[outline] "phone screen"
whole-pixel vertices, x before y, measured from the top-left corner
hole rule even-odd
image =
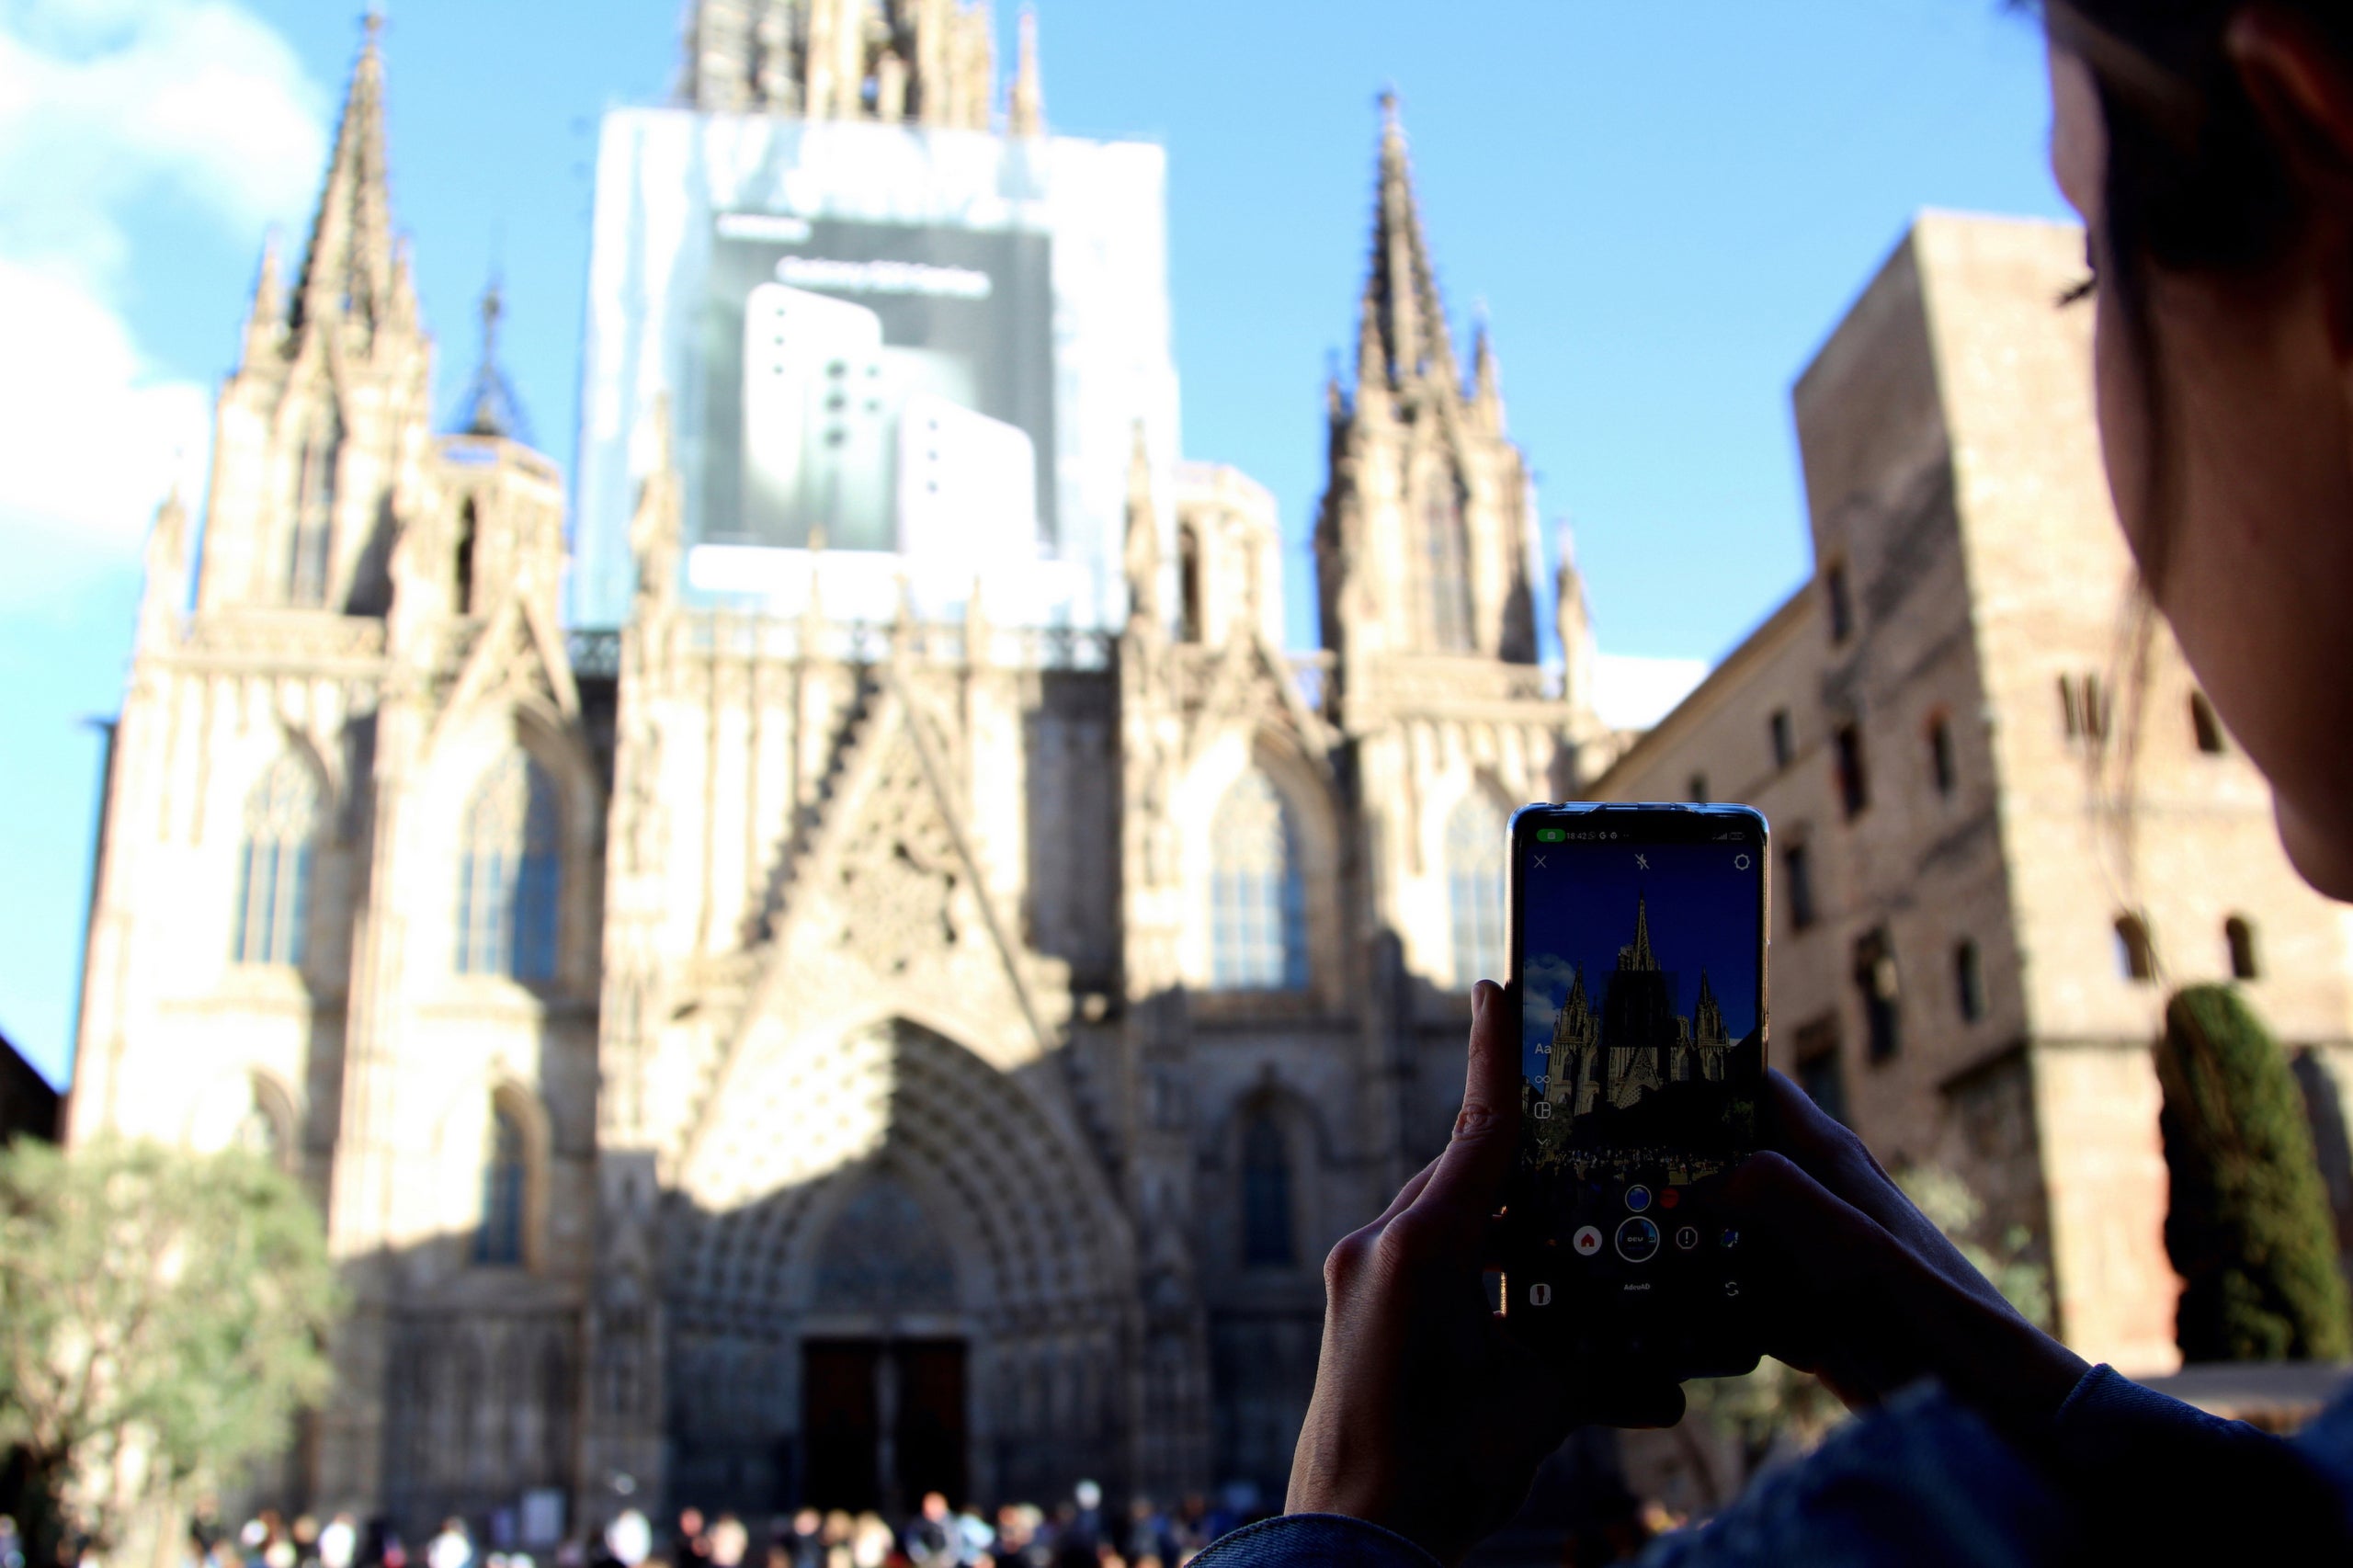
[[[1595,1303],[1625,1317],[1678,1324],[1677,1359],[1709,1359],[1706,1345],[1691,1343],[1692,1311],[1713,1316],[1742,1297],[1742,1239],[1713,1202],[1722,1177],[1754,1149],[1767,1035],[1765,819],[1748,808],[1677,806],[1529,807],[1513,821],[1514,957],[1522,1078],[1521,1139],[1508,1226],[1517,1248],[1507,1315],[1582,1299],[1581,1327],[1596,1328]]]

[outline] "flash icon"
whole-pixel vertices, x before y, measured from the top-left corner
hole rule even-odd
[[[1645,871],[1651,869],[1646,856],[1639,853],[1635,858],[1637,869]]]

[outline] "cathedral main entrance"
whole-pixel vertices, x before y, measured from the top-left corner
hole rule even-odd
[[[801,1496],[810,1505],[826,1509],[877,1510],[892,1518],[910,1512],[926,1492],[938,1491],[958,1504],[968,1498],[966,1346],[960,1339],[811,1339],[804,1345],[802,1433],[807,1450]]]

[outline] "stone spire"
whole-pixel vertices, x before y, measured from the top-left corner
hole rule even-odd
[[[188,585],[188,516],[176,482],[155,515],[144,552],[144,579],[137,639],[142,646],[159,645],[167,641],[185,605]]]
[[[1380,383],[1395,390],[1426,379],[1459,385],[1453,349],[1429,261],[1413,185],[1407,145],[1393,92],[1385,92],[1380,100],[1383,118],[1370,266],[1362,302],[1358,372],[1359,388]]]
[[[286,336],[287,305],[278,236],[274,228],[266,239],[258,270],[245,335],[243,362],[255,365],[281,347]]]
[[[1500,375],[1488,324],[1482,311],[1474,335],[1472,389],[1472,408],[1488,428],[1499,434],[1504,431],[1504,414],[1500,385]]]
[[[464,397],[462,435],[511,438],[528,446],[533,444],[519,402],[498,363],[498,329],[504,314],[503,290],[494,275],[485,289],[480,307],[482,348],[479,364]]]
[[[365,25],[365,40],[351,76],[335,148],[293,303],[292,326],[298,330],[309,322],[341,319],[372,329],[395,315],[395,262],[384,143],[380,13],[370,12]]]
[[[1038,53],[1037,23],[1034,10],[1025,6],[1019,17],[1019,39],[1017,66],[1008,98],[1007,132],[1015,137],[1036,137],[1044,133],[1043,97]]]
[[[1620,955],[1620,969],[1637,971],[1652,971],[1658,968],[1652,946],[1647,922],[1646,895],[1638,895],[1637,928],[1633,943]]]

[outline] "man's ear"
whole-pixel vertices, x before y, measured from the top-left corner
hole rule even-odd
[[[2353,62],[2308,17],[2260,0],[2237,10],[2226,27],[2224,45],[2244,87],[2297,181],[2310,194],[2312,226],[2307,238],[2313,244],[2326,293],[2331,334],[2338,359],[2353,370]]]

